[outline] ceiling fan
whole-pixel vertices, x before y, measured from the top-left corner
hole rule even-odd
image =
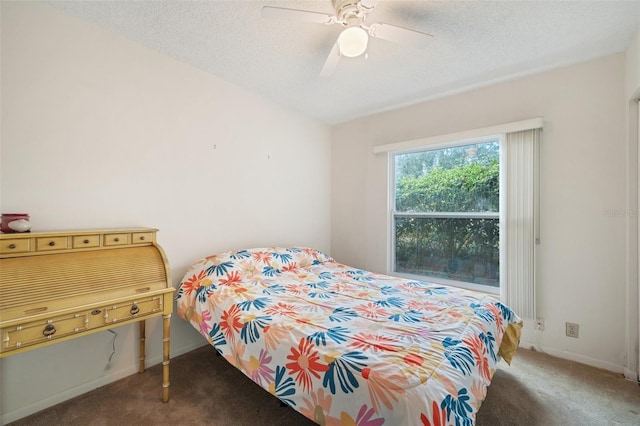
[[[322,77],[331,75],[341,56],[348,57],[356,57],[366,53],[369,37],[377,38],[400,44],[421,48],[425,47],[432,38],[431,34],[383,23],[373,23],[368,26],[365,22],[368,15],[374,8],[378,0],[332,0],[335,12],[334,16],[319,12],[268,6],[264,6],[262,10],[262,16],[266,18],[274,18],[289,19],[329,25],[339,24],[344,27],[333,47],[320,73]]]

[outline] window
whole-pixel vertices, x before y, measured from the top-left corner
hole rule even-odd
[[[392,153],[392,206],[392,272],[420,279],[445,282],[463,287],[495,293],[499,292],[500,278],[500,137],[491,137],[473,143],[449,145],[442,148]]]
[[[540,242],[540,201],[539,180],[541,137],[544,121],[540,117],[487,127],[374,146],[374,154],[384,153],[389,155],[390,214],[389,227],[389,273],[500,294],[500,298],[523,318],[536,319],[536,247]],[[465,202],[450,202],[452,194],[439,197],[456,208],[438,209],[427,203],[411,205],[418,197],[409,198],[403,203],[395,200],[402,197],[403,188],[397,189],[403,176],[403,168],[418,182],[435,165],[443,169],[450,157],[458,157],[460,164],[480,162],[489,143],[493,143],[499,159],[498,210],[493,210],[494,199],[474,190],[467,197]],[[498,259],[489,257],[489,263],[477,256],[482,245],[486,248],[495,244],[494,232],[498,232]],[[473,246],[474,250],[460,251],[449,258],[443,244],[448,229],[450,243],[454,249]],[[486,276],[481,277],[495,261],[500,266],[498,275],[488,280]],[[409,155],[420,154],[426,158],[433,155],[433,162]],[[437,232],[441,235],[439,247],[434,236]],[[456,196],[465,193],[460,183]],[[472,193],[476,195],[476,205],[470,202]],[[451,222],[450,228],[445,228],[445,218]],[[466,235],[471,241],[461,240],[459,235]],[[466,227],[473,232],[465,233],[460,230]],[[441,259],[435,258],[439,250]],[[454,144],[450,141],[463,141]]]

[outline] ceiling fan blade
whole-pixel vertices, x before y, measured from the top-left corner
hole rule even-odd
[[[289,19],[301,21],[325,24],[330,24],[335,22],[335,18],[334,16],[322,13],[309,11],[267,6],[262,7],[262,17],[266,18],[285,19]]]
[[[338,63],[340,58],[340,54],[338,42],[336,41],[331,50],[326,60],[320,73],[320,77],[328,77],[332,74],[336,67]]]
[[[373,37],[378,38],[402,45],[406,45],[418,48],[426,48],[434,37],[430,34],[393,25],[381,23],[373,23],[368,29],[369,34]]]

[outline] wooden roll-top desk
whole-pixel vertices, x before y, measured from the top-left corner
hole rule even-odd
[[[173,307],[173,288],[170,283],[169,267],[163,251],[156,243],[156,229],[136,228],[137,229],[92,230],[61,232],[0,234],[0,335],[1,339],[0,358],[138,321],[140,332],[140,374],[145,370],[145,319],[163,316],[163,370],[162,397],[164,402],[169,401],[169,373],[170,319]]]

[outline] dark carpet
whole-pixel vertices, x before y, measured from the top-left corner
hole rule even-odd
[[[280,402],[218,356],[208,345],[171,360],[171,400],[164,405],[161,401],[161,365],[151,367],[143,374],[136,374],[12,423],[11,426],[38,425],[206,425],[224,426],[265,425],[290,425],[303,426],[315,424],[292,409],[281,406]],[[640,385],[611,372],[556,358],[537,352],[520,349],[511,366],[501,361],[485,400],[477,415],[477,426],[510,425],[640,425]]]

